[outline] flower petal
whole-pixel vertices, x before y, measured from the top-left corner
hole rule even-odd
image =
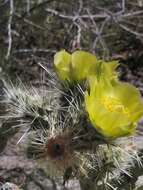
[[[127,83],[116,82],[115,84],[114,82],[114,85],[116,96],[117,97],[121,100],[122,104],[130,111],[130,119],[135,122],[143,116],[143,102],[140,94],[138,89],[132,85]]]
[[[93,74],[93,73],[95,74],[96,65],[97,63],[97,59],[93,54],[83,51],[75,51],[72,55],[72,69],[74,77],[74,79],[78,81],[86,79],[86,77]]]
[[[118,137],[126,135],[131,133],[134,129],[135,128],[131,127],[131,123],[128,117],[125,115],[121,113],[117,113],[109,112],[100,101],[97,101],[96,98],[90,97],[86,92],[85,99],[86,109],[89,115],[90,120],[95,128],[102,134],[107,137],[117,138]]]
[[[70,74],[71,70],[70,69],[71,65],[70,67],[71,63],[71,54],[70,54],[64,50],[60,50],[62,51],[57,52],[54,57],[54,64],[58,75],[61,80],[71,80]]]

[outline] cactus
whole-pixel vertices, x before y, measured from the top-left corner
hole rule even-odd
[[[73,67],[68,73],[67,79],[73,74],[71,72],[75,72],[74,79],[71,76],[70,80],[61,80],[63,76],[56,77],[50,74],[50,80],[45,84],[36,88],[32,86],[25,86],[20,80],[17,86],[9,83],[4,80],[3,95],[1,99],[1,103],[4,107],[1,117],[3,121],[2,128],[15,133],[20,130],[24,133],[18,142],[25,144],[25,152],[28,157],[37,161],[37,167],[43,168],[48,175],[54,179],[63,178],[63,185],[72,178],[76,178],[80,181],[82,189],[116,189],[120,183],[124,182],[124,176],[131,177],[130,170],[136,164],[141,165],[141,161],[139,157],[139,150],[134,140],[136,123],[143,114],[142,101],[138,92],[135,88],[128,85],[119,84],[118,77],[115,73],[116,64],[107,64],[103,61],[96,59],[95,70],[95,75],[92,79],[90,73],[83,77],[80,81],[76,81],[78,70],[74,71]],[[126,114],[124,115],[133,118],[126,122],[118,122],[117,127],[113,121],[113,130],[106,128],[107,123],[104,123],[103,127],[99,125],[102,124],[97,118],[102,110],[93,110],[94,104],[102,93],[106,91],[105,87],[109,87],[113,91],[123,87],[124,96],[128,96],[126,89],[133,92],[129,101],[130,115]],[[117,111],[122,116],[123,109],[120,105],[113,101],[112,109],[106,109],[113,113]],[[84,63],[87,53],[80,51],[77,58],[75,58],[75,64]],[[55,68],[57,73],[62,75],[62,67]],[[107,113],[103,115],[106,122],[114,117],[109,118]],[[92,57],[93,59],[93,54],[88,54],[87,58]],[[82,68],[79,68],[81,77],[82,75]],[[110,106],[106,102],[105,108]],[[88,64],[88,60],[85,64],[85,68]],[[63,59],[64,65],[67,62]],[[51,72],[46,69],[48,74]],[[107,81],[104,85],[101,83]],[[122,119],[117,117],[117,120]],[[6,128],[7,124],[10,127]]]

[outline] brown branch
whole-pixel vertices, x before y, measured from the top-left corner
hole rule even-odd
[[[10,10],[8,24],[8,47],[6,56],[6,60],[8,60],[11,52],[12,44],[12,29],[11,28],[13,16],[14,10],[14,0],[11,0],[9,1],[10,5]]]

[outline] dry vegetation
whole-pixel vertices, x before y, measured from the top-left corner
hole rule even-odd
[[[23,82],[35,84],[36,86],[43,75],[43,69],[41,68],[41,64],[47,67],[52,67],[53,57],[55,52],[61,49],[65,49],[71,52],[77,49],[87,50],[96,54],[99,58],[103,58],[107,60],[118,59],[121,63],[121,77],[123,80],[127,80],[139,87],[141,92],[143,92],[143,0],[58,0],[1,0],[0,3],[0,70],[1,77],[9,78],[11,80],[15,83],[19,77]],[[44,190],[59,189],[60,181],[57,185],[53,180],[49,179],[43,171],[39,170],[34,171],[34,163],[29,160],[23,155],[22,148],[17,148],[16,144],[18,139],[21,134],[17,134],[11,138],[3,135],[1,127],[0,128],[0,184],[9,181],[17,184],[26,190]],[[135,184],[138,176],[143,175],[142,171],[138,169],[138,173],[131,183]],[[72,183],[69,189],[78,189],[78,183],[76,182],[74,188]],[[125,189],[131,188],[127,184],[130,179],[126,179]]]

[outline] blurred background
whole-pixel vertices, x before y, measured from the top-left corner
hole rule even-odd
[[[36,85],[41,79],[43,71],[40,65],[47,67],[52,67],[54,54],[61,49],[65,49],[70,52],[79,49],[86,50],[94,54],[99,58],[107,60],[119,60],[121,65],[119,69],[121,80],[128,81],[138,87],[143,96],[143,0],[57,0],[0,0],[0,73],[1,77],[10,80],[15,84],[19,78],[24,83]],[[0,183],[11,182],[16,184],[25,190],[52,190],[61,189],[60,182],[55,181],[47,177],[43,170],[38,169],[34,169],[35,165],[34,161],[28,160],[23,153],[23,149],[19,146],[15,146],[21,134],[17,134],[10,138],[10,136],[3,135],[0,127]],[[80,189],[77,181],[71,181],[65,189]],[[138,183],[138,177],[142,180],[141,170],[133,181]]]

